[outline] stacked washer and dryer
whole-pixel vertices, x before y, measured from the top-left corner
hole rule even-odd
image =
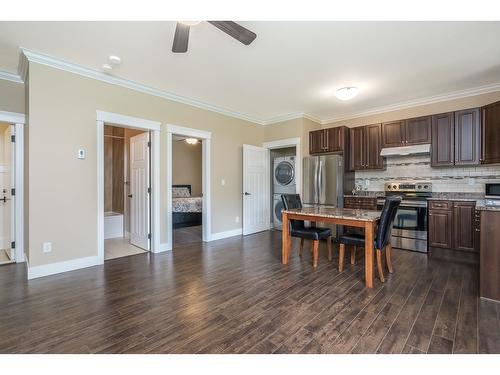
[[[281,194],[296,193],[295,156],[285,156],[283,157],[276,157],[273,162],[273,225],[274,229],[281,230],[282,226],[281,216],[281,212],[283,208],[283,204],[281,198]]]

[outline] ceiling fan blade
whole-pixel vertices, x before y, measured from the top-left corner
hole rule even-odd
[[[248,45],[253,42],[257,35],[251,31],[236,23],[232,21],[206,21],[208,22],[222,31],[246,45]]]
[[[188,46],[189,34],[190,26],[182,24],[178,22],[177,23],[174,38],[172,48],[172,52],[177,53],[182,53],[187,52]]]

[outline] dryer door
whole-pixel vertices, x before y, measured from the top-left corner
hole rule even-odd
[[[293,165],[290,162],[286,161],[282,161],[276,166],[275,171],[275,182],[278,184],[282,186],[286,186],[290,184],[294,179],[294,175],[295,173]]]

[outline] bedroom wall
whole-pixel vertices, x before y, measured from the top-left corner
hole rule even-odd
[[[195,145],[190,145],[181,140],[173,141],[172,153],[173,157],[172,164],[173,171],[172,172],[172,182],[174,185],[179,184],[191,184],[192,196],[198,197],[202,195],[202,146],[201,142]]]
[[[25,89],[23,84],[0,79],[0,111],[3,111],[19,113],[25,113]]]
[[[249,122],[92,79],[36,63],[29,63],[29,109],[30,119],[28,165],[29,186],[27,191],[28,207],[29,247],[30,267],[93,256],[97,256],[97,143],[96,110],[102,110],[161,122],[160,158],[160,243],[166,243],[167,188],[166,183],[167,123],[212,132],[212,232],[217,233],[240,229],[242,214],[242,144],[262,145],[265,128]],[[52,241],[52,253],[42,252],[42,243]],[[76,159],[78,148],[86,149],[87,157],[83,160]],[[226,185],[220,184],[223,178]]]

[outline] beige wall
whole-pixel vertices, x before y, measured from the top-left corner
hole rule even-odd
[[[172,156],[172,181],[173,185],[180,184],[191,184],[192,196],[197,197],[201,196],[202,192],[202,146],[201,142],[195,145],[190,145],[183,141],[173,141]]]
[[[242,205],[241,201],[242,181],[242,143],[259,145],[263,142],[264,128],[248,122],[87,78],[45,66],[31,63],[29,69],[29,173],[28,203],[29,207],[29,253],[30,265],[34,266],[84,257],[97,255],[97,178],[96,167],[97,150],[96,109],[158,121],[162,123],[160,150],[161,157],[160,194],[161,242],[166,243],[166,183],[166,124],[173,124],[212,132],[212,233],[241,229]],[[53,244],[51,253],[42,253],[42,243],[51,240]],[[88,157],[84,160],[77,160],[78,148],[86,149]],[[226,180],[225,186],[221,186],[221,178]]]
[[[5,131],[9,128],[10,124],[0,122],[0,165],[3,165],[4,161],[10,158],[6,158],[5,151],[6,148],[5,143]]]
[[[20,113],[25,113],[25,98],[24,85],[22,84],[0,79],[0,111],[4,111]]]
[[[326,128],[343,125],[350,127],[353,127],[378,123],[429,115],[464,109],[472,108],[481,106],[500,100],[500,92],[485,94],[447,101],[432,104],[424,105],[406,109],[394,111],[368,116],[334,122],[322,125],[322,128]]]

